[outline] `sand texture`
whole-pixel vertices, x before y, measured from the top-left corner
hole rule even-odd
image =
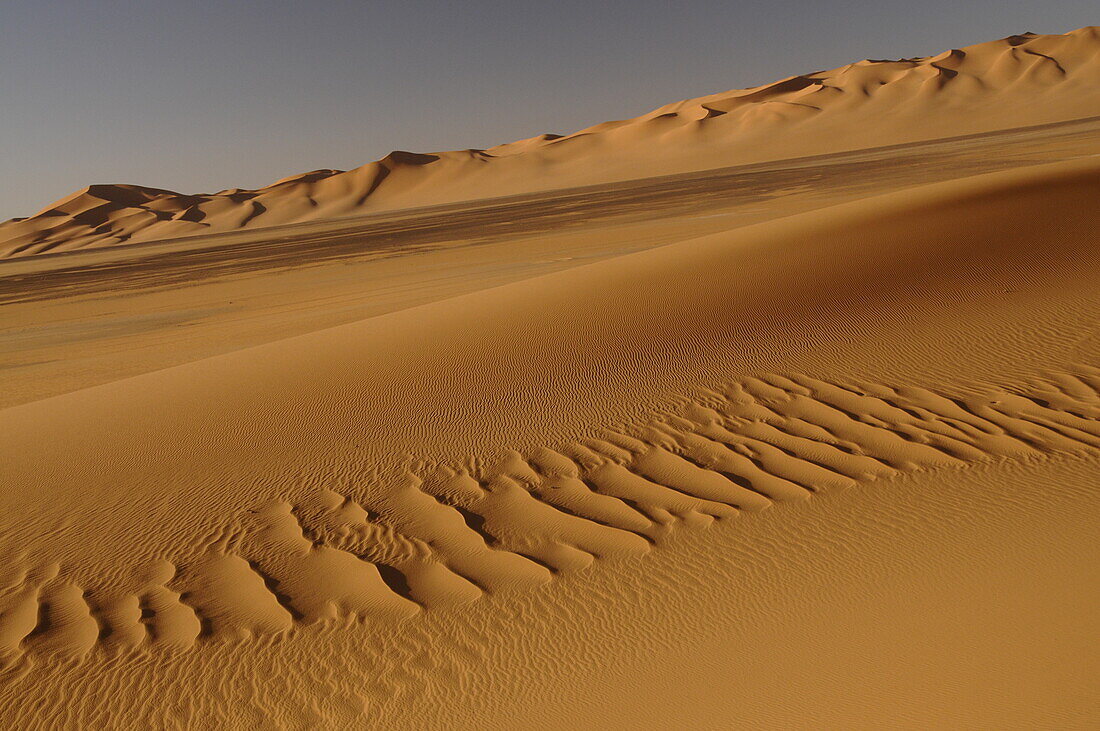
[[[1097,30],[1015,37],[919,60],[865,63],[666,107],[636,120],[432,160],[403,155],[344,174],[314,173],[258,191],[191,197],[146,189],[94,188],[1,231],[26,236],[0,268],[0,585],[0,725],[9,728],[1095,728],[1100,722],[1096,523],[1100,513],[1100,146]],[[507,191],[509,199],[456,204],[459,179],[486,197]],[[438,207],[327,221],[329,217],[414,203]]]

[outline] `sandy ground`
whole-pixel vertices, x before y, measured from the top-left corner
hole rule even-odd
[[[1096,604],[1100,467],[1100,122],[1090,118],[1056,123],[406,211],[0,261],[0,721],[9,728],[1095,728],[1100,722]]]

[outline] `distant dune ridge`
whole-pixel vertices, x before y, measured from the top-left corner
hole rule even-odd
[[[12,257],[254,228],[409,207],[499,196],[930,139],[1100,115],[1100,28],[1091,25],[1063,35],[1023,34],[920,58],[892,61],[864,60],[831,70],[795,76],[768,84],[669,104],[637,118],[600,124],[565,136],[547,134],[486,149],[421,154],[398,151],[350,171],[320,170],[292,176],[256,190],[230,189],[211,194],[190,195],[133,185],[92,185],[54,203],[30,217],[0,223],[0,257]]]

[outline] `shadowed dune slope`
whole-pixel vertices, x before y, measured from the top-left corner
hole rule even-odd
[[[83,657],[92,663],[113,646],[141,652],[291,633],[299,625],[361,621],[415,622],[417,613],[540,584],[601,559],[643,556],[675,525],[700,525],[892,475],[1100,449],[1100,383],[1096,333],[1100,164],[1078,162],[978,177],[859,202],[584,266],[0,411],[0,543],[4,588],[0,596],[0,654],[8,664],[41,654]]]
[[[0,258],[276,225],[402,208],[717,168],[724,166],[954,136],[1100,115],[1100,32],[1093,26],[1062,35],[1019,35],[921,58],[892,61],[860,61],[837,69],[806,74],[748,89],[736,90],[674,103],[633,119],[604,123],[567,135],[544,135],[487,149],[420,154],[396,151],[379,160],[349,171],[320,170],[289,177],[260,189],[189,195],[131,185],[93,185],[52,204],[33,216],[0,224]]]

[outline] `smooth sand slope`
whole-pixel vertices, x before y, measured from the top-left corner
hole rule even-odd
[[[1100,721],[1095,690],[1095,527],[1100,449],[1099,163],[1094,158],[973,177],[858,201],[491,288],[0,410],[0,651],[4,664],[0,712],[7,725],[221,726],[540,727],[621,723],[828,727],[1087,727]]]
[[[831,70],[800,75],[749,89],[736,90],[669,104],[637,118],[600,124],[568,135],[544,135],[487,149],[421,154],[399,151],[350,171],[320,170],[292,176],[260,189],[190,195],[133,185],[92,185],[54,203],[29,218],[0,223],[0,258],[263,227],[394,209],[515,194],[940,138],[1100,115],[1100,30],[1087,27],[1062,35],[1018,35],[921,58],[892,61],[865,60]]]
[[[0,375],[0,407],[19,404],[224,353],[641,250],[915,186],[1030,165],[1089,157],[1100,150],[1100,118],[928,142],[521,196],[479,204],[459,204],[150,243],[10,259],[0,262]]]

